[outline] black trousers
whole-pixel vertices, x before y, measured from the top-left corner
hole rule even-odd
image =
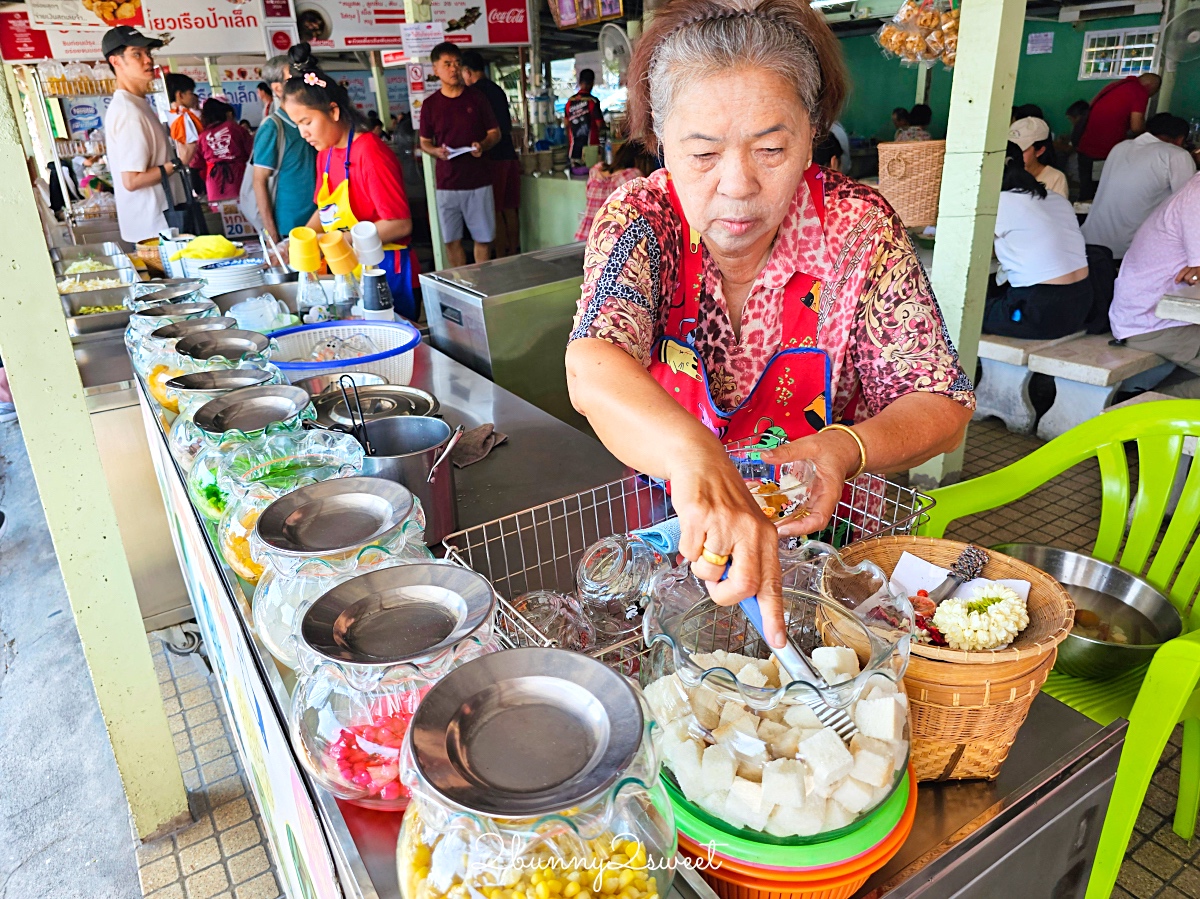
[[[1055,339],[1083,330],[1092,308],[1094,294],[1091,279],[1086,279],[1069,285],[1051,285],[1041,284],[1025,287],[1001,286],[989,291],[982,329],[984,333],[1025,339]]]

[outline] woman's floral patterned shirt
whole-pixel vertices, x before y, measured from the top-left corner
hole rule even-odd
[[[805,272],[823,283],[818,295],[818,346],[830,356],[833,420],[860,421],[876,414],[901,396],[917,391],[943,394],[973,410],[975,403],[972,383],[962,369],[927,278],[904,227],[889,205],[875,190],[836,173],[822,170],[825,188],[825,223],[823,229],[807,184],[803,180],[780,227],[770,258],[750,289],[737,336],[730,321],[717,266],[706,250],[702,250],[705,269],[698,324],[689,336],[707,370],[715,403],[729,412],[747,396],[782,343],[781,303],[785,286],[795,272]],[[596,216],[584,259],[584,281],[571,338],[595,337],[615,344],[649,367],[653,345],[664,329],[667,307],[676,292],[682,258],[682,221],[670,204],[666,170],[660,170],[648,178],[635,180],[616,191]]]

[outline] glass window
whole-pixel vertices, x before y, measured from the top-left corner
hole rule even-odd
[[[1083,80],[1114,79],[1153,71],[1159,32],[1157,27],[1147,28],[1086,32],[1078,79]]]

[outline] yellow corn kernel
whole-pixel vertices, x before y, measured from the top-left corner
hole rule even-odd
[[[527,899],[526,893],[521,890],[515,890],[513,893],[513,899]]]
[[[541,883],[543,879],[543,875],[541,870],[534,870],[530,878],[530,882],[535,886]]]
[[[635,876],[635,872],[625,867],[619,874],[619,884],[621,888],[628,887],[634,880]]]
[[[548,886],[544,880],[540,880],[536,885],[535,892],[537,899],[549,899],[550,893]]]
[[[570,882],[576,884],[580,883],[583,878],[583,871],[576,869],[567,874],[566,879]]]
[[[567,899],[571,899],[581,892],[581,887],[577,881],[569,881],[563,890],[563,896]]]
[[[416,867],[428,866],[431,862],[432,852],[430,848],[423,844],[418,844],[413,851],[412,865]]]
[[[604,877],[602,885],[602,892],[607,895],[612,895],[618,892],[620,885],[619,877]]]
[[[647,864],[647,858],[644,847],[639,846],[629,860],[630,867],[644,869]]]

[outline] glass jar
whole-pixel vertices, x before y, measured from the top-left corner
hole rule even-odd
[[[396,850],[400,895],[406,899],[468,899],[474,897],[620,896],[636,899],[667,896],[671,888],[677,844],[672,806],[661,782],[652,732],[657,729],[641,693],[630,681],[590,657],[557,649],[525,648],[492,654],[465,664],[432,688],[415,712],[401,756],[400,777],[411,794]]]
[[[279,383],[271,373],[257,367],[192,373],[173,378],[165,382],[166,397],[180,409],[168,432],[168,446],[175,460],[185,472],[190,469],[196,455],[204,445],[204,434],[192,421],[195,412],[209,401],[240,388]]]
[[[264,569],[255,590],[252,603],[254,626],[261,640],[274,657],[287,668],[296,669],[298,629],[308,606],[328,590],[358,573],[433,558],[424,544],[425,517],[419,501],[402,485],[382,478],[348,477],[303,487],[275,500],[259,515],[251,541],[252,558]]]
[[[832,839],[848,832],[889,797],[904,777],[909,751],[908,703],[903,680],[915,618],[908,598],[891,590],[884,572],[869,561],[848,569],[831,546],[813,541],[783,556],[784,617],[789,636],[817,674],[816,682],[788,677],[741,610],[717,606],[686,564],[656,577],[643,633],[651,652],[638,672],[651,708],[662,727],[658,734],[664,764],[671,774],[672,797],[709,824],[735,835],[754,830],[754,839],[796,845]],[[841,714],[849,717],[848,742],[834,729]]]
[[[656,574],[671,567],[668,560],[637,535],[618,534],[604,538],[587,548],[581,558],[576,573],[576,586],[586,614],[600,633],[618,640],[636,632],[648,600],[651,581]]]
[[[217,541],[222,555],[229,567],[250,584],[256,584],[263,571],[261,563],[254,559],[249,541],[261,512],[276,499],[301,487],[334,478],[352,476],[361,473],[364,455],[363,447],[351,436],[340,432],[302,430],[297,432],[277,433],[239,445],[223,457],[219,481],[229,499],[217,528]]]
[[[354,576],[325,593],[304,613],[298,644],[299,674],[291,705],[290,730],[298,757],[317,781],[336,796],[362,806],[387,811],[402,811],[410,796],[399,780],[399,754],[410,722],[421,700],[433,685],[464,663],[502,648],[493,633],[494,591],[482,575],[448,562],[411,563]]]
[[[199,300],[192,302],[171,302],[155,301],[153,293],[135,306],[125,330],[125,346],[139,375],[144,378],[149,377],[150,357],[144,348],[145,338],[165,325],[186,322],[194,318],[221,318],[221,313],[216,304],[210,300]]]
[[[245,367],[256,367],[271,372],[282,383],[288,383],[281,371],[269,360],[279,349],[275,340],[258,332],[233,328],[220,331],[194,334],[179,340],[174,348],[187,372],[222,370]]]
[[[586,615],[578,599],[574,596],[551,591],[539,590],[524,594],[511,601],[512,607],[536,633],[555,641],[556,646],[576,652],[589,652],[597,645],[596,628]]]
[[[208,317],[188,320],[160,327],[144,337],[133,359],[134,366],[147,382],[148,389],[162,408],[164,424],[171,424],[178,412],[178,406],[172,399],[165,382],[179,376],[172,372],[183,372],[182,363],[174,352],[177,342],[190,334],[206,331],[228,330],[236,325],[235,319],[224,317]],[[156,359],[161,363],[155,367]]]
[[[264,441],[274,434],[300,432],[305,420],[312,420],[314,413],[308,395],[297,387],[279,385],[242,388],[212,400],[199,407],[193,414],[193,422],[204,435],[204,445],[197,454],[185,478],[188,494],[198,511],[210,521],[217,522],[224,513],[228,498],[221,476],[225,466],[224,457],[239,445]]]

